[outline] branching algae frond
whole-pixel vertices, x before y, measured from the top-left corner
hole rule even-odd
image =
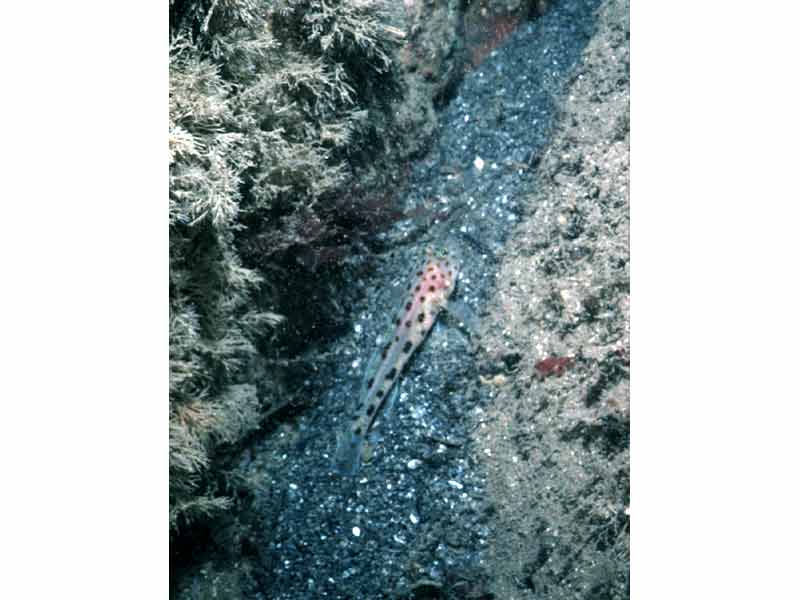
[[[344,475],[353,475],[358,471],[364,439],[369,431],[377,414],[384,403],[410,357],[421,344],[433,325],[438,315],[447,305],[448,300],[455,287],[459,271],[457,261],[446,250],[429,248],[423,266],[414,273],[403,297],[402,304],[393,317],[392,333],[390,339],[379,352],[379,358],[370,362],[362,391],[352,412],[346,429],[339,436],[335,462],[336,471]]]

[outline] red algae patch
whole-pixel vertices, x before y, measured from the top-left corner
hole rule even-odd
[[[565,370],[574,364],[573,358],[569,357],[550,356],[535,363],[534,367],[540,379],[543,379],[549,376],[561,376]]]

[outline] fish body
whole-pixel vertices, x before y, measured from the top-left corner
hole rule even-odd
[[[449,298],[455,287],[458,271],[458,263],[447,252],[428,249],[425,263],[414,273],[403,297],[402,304],[393,316],[391,334],[387,342],[380,351],[377,361],[371,361],[365,379],[365,383],[356,405],[349,416],[347,429],[340,435],[336,459],[337,470],[344,474],[353,474],[358,470],[363,442],[378,412],[390,393],[411,356],[424,340],[442,309],[446,307]]]

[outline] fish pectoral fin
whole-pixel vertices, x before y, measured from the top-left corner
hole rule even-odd
[[[382,418],[385,421],[393,419],[395,413],[396,403],[400,393],[400,381],[393,386],[393,387],[380,410]]]
[[[450,299],[444,308],[449,321],[453,322],[460,328],[470,335],[474,335],[478,332],[479,320],[475,312],[463,301]]]
[[[364,437],[356,434],[350,431],[340,433],[337,439],[337,446],[334,458],[334,468],[340,475],[347,476],[352,476],[356,474],[360,466],[362,449]]]

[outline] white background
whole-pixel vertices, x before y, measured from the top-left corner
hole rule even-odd
[[[0,435],[0,596],[7,598],[166,598],[168,594],[168,298],[167,159],[168,34],[167,3],[11,3],[3,9],[0,84]],[[632,420],[632,598],[797,598],[796,574],[800,531],[798,480],[798,279],[799,153],[798,18],[790,3],[712,2],[663,3],[634,0],[631,12]]]

